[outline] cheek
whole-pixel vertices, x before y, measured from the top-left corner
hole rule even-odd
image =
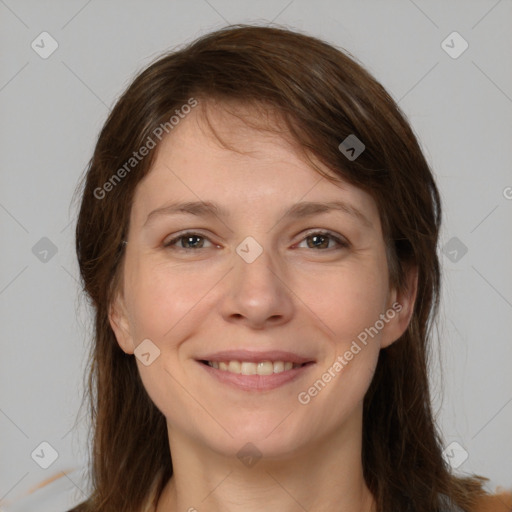
[[[301,281],[300,290],[297,294],[311,309],[328,329],[328,337],[332,339],[339,350],[343,350],[347,343],[354,339],[367,328],[373,326],[385,309],[388,296],[388,286],[387,277],[376,264],[369,265],[353,266],[329,272],[324,275],[317,275],[315,279],[310,279],[305,276]]]
[[[157,408],[167,417],[178,423],[180,418],[176,411],[189,410],[195,408],[188,394],[183,393],[182,383],[186,381],[186,374],[179,360],[179,345],[193,334],[198,319],[194,317],[198,302],[208,289],[205,282],[202,288],[198,286],[200,280],[175,269],[165,268],[161,265],[133,264],[127,272],[130,277],[128,285],[129,311],[132,321],[132,334],[135,345],[146,339],[150,340],[158,347],[160,354],[148,367],[136,360],[142,382],[146,391]],[[201,417],[200,411],[196,411],[197,416]]]
[[[374,261],[374,264],[354,268],[353,272],[339,273],[332,279],[330,291],[323,302],[334,301],[336,306],[330,309],[326,320],[334,333],[333,344],[333,355],[320,376],[321,381],[328,381],[329,390],[317,404],[325,403],[327,410],[336,410],[339,417],[343,417],[354,407],[363,400],[374,374],[380,351],[380,339],[387,324],[381,320],[381,315],[385,313],[389,290],[386,269]]]
[[[166,345],[189,324],[193,316],[194,309],[211,286],[208,279],[199,280],[196,276],[160,265],[153,266],[146,264],[135,266],[131,272],[130,287],[130,314],[134,321],[135,336],[142,339],[147,338],[154,339],[157,344],[165,339]]]

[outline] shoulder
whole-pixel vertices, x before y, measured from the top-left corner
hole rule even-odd
[[[504,491],[496,494],[482,496],[477,502],[474,509],[474,512],[512,512],[512,492],[508,491]]]

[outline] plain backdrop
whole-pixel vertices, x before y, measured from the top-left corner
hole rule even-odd
[[[0,501],[16,502],[44,480],[61,474],[53,493],[67,494],[66,503],[82,501],[88,491],[83,471],[87,465],[88,421],[78,416],[92,319],[80,291],[74,249],[75,207],[70,200],[91,155],[100,129],[117,98],[138,72],[163,52],[230,23],[278,24],[310,33],[349,51],[385,86],[410,120],[436,177],[443,198],[444,220],[440,250],[444,289],[434,354],[440,361],[431,369],[435,411],[456,473],[477,473],[491,478],[487,488],[512,487],[512,259],[512,4],[511,0],[399,1],[259,0],[78,1],[0,0],[0,219],[2,237],[0,259],[1,354],[0,359]],[[40,502],[19,510],[44,510]],[[45,470],[40,465],[51,460],[55,452],[59,457]]]

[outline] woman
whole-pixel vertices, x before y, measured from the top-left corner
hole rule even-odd
[[[335,510],[368,512],[480,510],[485,501],[481,477],[457,478],[450,473],[432,415],[427,377],[429,334],[438,304],[440,277],[436,250],[441,217],[440,199],[433,177],[410,127],[391,97],[362,67],[344,53],[315,38],[276,28],[233,26],[205,36],[185,48],[162,57],[141,73],[118,101],[101,132],[85,180],[76,234],[76,247],[84,287],[95,309],[95,336],[90,377],[94,431],[91,498],[75,511],[142,511]]]

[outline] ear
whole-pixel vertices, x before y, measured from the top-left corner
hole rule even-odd
[[[110,324],[120,347],[126,354],[133,354],[135,348],[133,344],[128,316],[125,303],[124,298],[120,291],[116,295],[114,300],[110,306],[108,315]]]
[[[411,266],[406,270],[405,283],[403,290],[392,289],[390,293],[386,312],[385,314],[388,318],[388,322],[385,326],[381,340],[381,348],[386,348],[401,337],[406,330],[412,317],[417,293],[418,281],[418,270],[416,266]]]

